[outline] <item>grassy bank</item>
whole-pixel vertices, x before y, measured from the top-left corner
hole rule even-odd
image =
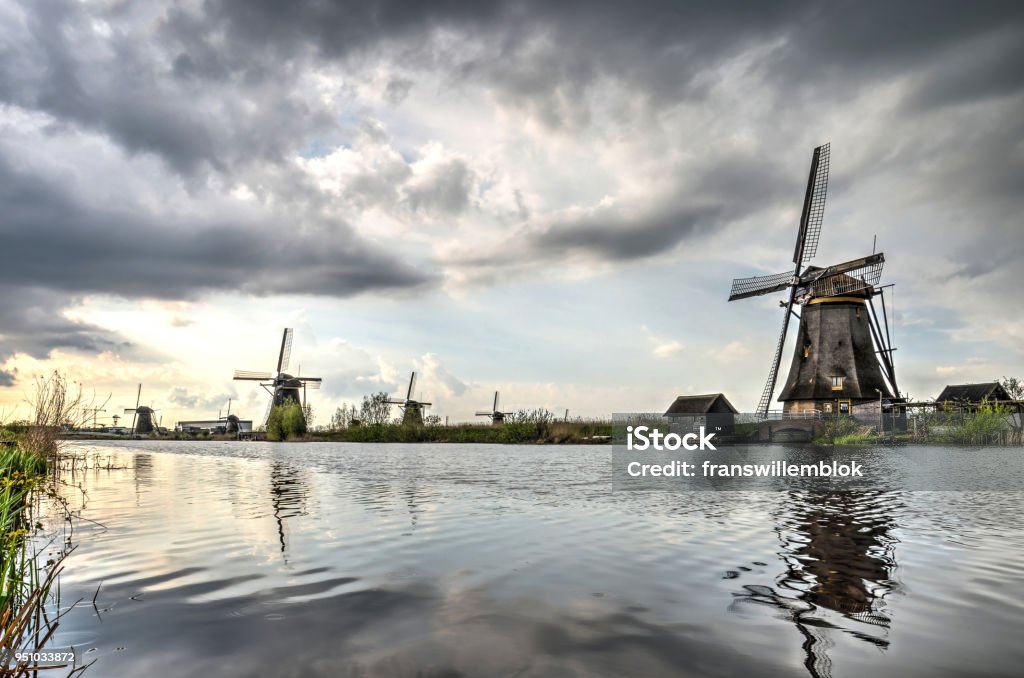
[[[609,443],[612,430],[611,422],[507,422],[499,426],[462,425],[450,426],[409,426],[397,424],[364,425],[345,428],[334,431],[319,431],[310,438],[316,440],[339,441],[345,442],[404,443],[426,442],[441,443],[539,444],[582,444]]]
[[[1024,442],[1018,420],[1014,416],[1016,411],[999,404],[984,404],[975,410],[958,412],[940,411],[913,414],[909,418],[906,431],[880,436],[876,426],[867,426],[850,417],[836,417],[822,422],[814,443],[828,445],[867,445],[884,442],[923,444],[984,445],[1020,445]]]

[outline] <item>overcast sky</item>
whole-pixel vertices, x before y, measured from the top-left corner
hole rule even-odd
[[[894,283],[896,363],[901,388],[915,398],[933,398],[943,385],[1024,374],[1024,3],[948,2],[383,2],[349,3],[244,0],[162,3],[117,1],[0,0],[0,411],[11,419],[35,376],[58,368],[112,398],[104,416],[134,403],[136,384],[165,420],[216,415],[231,396],[240,415],[261,418],[267,397],[257,388],[230,380],[234,369],[272,370],[283,326],[296,327],[293,369],[326,379],[313,403],[322,424],[338,404],[381,389],[398,394],[413,368],[420,371],[418,392],[440,415],[467,420],[501,389],[506,407],[542,407],[584,416],[664,408],[678,394],[724,391],[742,411],[754,408],[782,320],[776,295],[727,304],[730,278],[788,269],[812,147],[832,142],[832,177],[817,265],[870,254],[874,235],[886,257],[885,281]]]

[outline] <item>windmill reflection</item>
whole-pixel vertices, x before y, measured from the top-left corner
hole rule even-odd
[[[744,593],[737,595],[737,602],[769,605],[782,610],[786,619],[791,620],[803,638],[804,666],[813,678],[826,678],[832,674],[828,651],[832,646],[831,633],[845,633],[883,649],[888,647],[887,635],[891,621],[886,612],[885,597],[898,586],[893,578],[896,565],[894,555],[895,538],[891,533],[897,527],[892,517],[898,505],[895,498],[882,492],[811,493],[791,492],[776,520],[778,534],[783,546],[782,555],[786,571],[777,579],[775,588],[755,585],[744,586]]]
[[[281,461],[272,461],[270,468],[271,498],[272,511],[276,522],[281,552],[285,564],[287,564],[288,550],[287,519],[295,517],[307,515],[307,506],[308,488],[303,476],[301,469]]]

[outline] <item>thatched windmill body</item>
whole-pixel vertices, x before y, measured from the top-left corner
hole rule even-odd
[[[387,399],[387,404],[399,405],[403,412],[402,425],[423,425],[423,409],[432,405],[432,403],[420,401],[413,399],[413,395],[416,381],[416,371],[412,372],[406,396],[404,400],[396,399]]]
[[[320,388],[322,381],[321,377],[294,376],[288,373],[294,334],[293,328],[285,328],[283,335],[275,373],[236,370],[233,379],[245,381],[257,381],[272,396],[264,417],[264,424],[272,408],[292,402],[301,406],[304,412],[306,411],[306,391]]]
[[[828,180],[830,147],[826,144],[814,150],[794,254],[792,272],[733,280],[729,301],[783,291],[788,295],[781,303],[785,316],[768,377],[757,408],[760,416],[766,416],[774,391],[791,317],[799,318],[798,336],[788,377],[778,399],[784,403],[784,412],[812,412],[850,414],[856,405],[898,395],[883,289],[878,286],[884,262],[883,254],[879,253],[824,268],[807,265],[815,255],[821,231]],[[881,297],[884,325],[879,323],[873,300],[875,296]]]
[[[498,426],[504,423],[505,417],[512,413],[501,411],[499,407],[499,391],[495,391],[493,405],[491,411],[479,411],[475,413],[475,416],[486,416],[490,418],[493,426]]]

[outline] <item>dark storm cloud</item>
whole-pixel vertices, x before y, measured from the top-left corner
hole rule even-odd
[[[293,222],[269,223],[190,223],[143,213],[91,208],[79,203],[54,182],[16,171],[0,156],[0,201],[6,208],[0,227],[6,239],[5,264],[0,270],[0,284],[7,286],[34,286],[78,294],[105,293],[132,298],[186,299],[205,291],[238,291],[255,295],[308,294],[345,297],[369,291],[404,290],[431,284],[432,276],[361,244],[346,226],[338,225],[300,236],[300,227]]]
[[[788,177],[774,163],[736,154],[710,163],[697,175],[681,181],[678,194],[643,213],[625,212],[613,206],[574,220],[556,221],[540,231],[525,228],[512,235],[508,243],[514,243],[532,262],[562,258],[567,251],[606,261],[627,261],[646,258],[666,252],[685,240],[697,240],[720,231],[731,221],[750,215],[779,200],[793,199],[800,187],[798,178]],[[502,247],[495,253],[460,258],[457,263],[473,267],[500,266],[509,263],[508,247]]]
[[[39,359],[47,357],[55,349],[100,353],[110,351],[126,357],[147,358],[148,354],[132,344],[101,328],[67,319],[58,311],[76,301],[72,293],[62,293],[36,287],[0,282],[0,329],[0,365],[19,351]],[[0,372],[0,387],[13,385],[16,378],[15,371]]]
[[[785,83],[797,87],[840,79],[845,89],[919,69],[923,71],[922,90],[938,87],[943,98],[954,99],[1019,91],[1023,83],[1019,70],[1024,5],[1013,2],[961,2],[957,0],[884,3],[791,1],[764,3],[734,2],[694,3],[660,0],[625,3],[498,1],[426,3],[406,0],[355,3],[210,0],[200,21],[196,16],[187,22],[189,35],[224,31],[229,40],[219,60],[244,65],[238,56],[258,47],[291,59],[315,49],[317,58],[337,59],[373,49],[388,50],[421,64],[451,69],[453,77],[482,78],[498,88],[507,101],[534,108],[553,128],[566,122],[566,100],[577,102],[585,87],[601,75],[632,83],[647,97],[665,102],[702,95],[713,80],[706,78],[708,68],[755,45],[775,45],[759,66],[766,83]],[[431,39],[438,28],[485,40],[493,48],[470,56],[461,53],[458,40],[442,45]],[[956,53],[954,73],[927,73],[936,59]],[[1004,47],[991,49],[984,46],[990,38]]]
[[[119,7],[107,12],[81,3],[47,0],[23,4],[24,24],[6,28],[0,44],[0,100],[51,114],[60,125],[72,124],[109,135],[128,151],[154,153],[184,175],[210,169],[224,171],[259,160],[280,161],[316,133],[331,129],[335,125],[325,110],[314,110],[291,92],[299,65],[282,62],[270,64],[261,61],[259,49],[246,49],[244,68],[241,53],[222,63],[198,41],[191,44],[196,53],[174,52],[174,43],[155,40],[144,20],[131,21],[131,7]],[[109,37],[99,37],[91,27],[99,19],[108,19],[114,26]]]
[[[101,293],[128,298],[190,299],[208,291],[237,292],[256,295],[305,294],[345,297],[365,292],[406,291],[432,284],[433,276],[364,245],[343,224],[319,229],[315,235],[296,237],[297,225],[292,221],[194,223],[133,210],[99,208],[81,203],[57,182],[14,170],[6,158],[0,155],[0,236],[3,240],[4,265],[0,269],[0,365],[18,351],[43,359],[55,348],[95,353],[111,351],[125,358],[150,359],[154,357],[101,328],[66,319],[61,313],[88,293]]]
[[[0,98],[110,135],[127,149],[156,153],[178,170],[187,173],[209,166],[222,170],[259,159],[277,161],[311,138],[338,128],[330,112],[296,96],[292,88],[309,64],[389,55],[414,67],[447,70],[452,79],[485,81],[506,104],[523,109],[551,128],[586,124],[590,117],[583,97],[588,86],[603,76],[633,85],[638,95],[660,104],[703,97],[716,80],[709,69],[754,46],[773,46],[757,66],[765,83],[786,88],[776,92],[783,101],[818,83],[846,93],[875,81],[917,71],[909,98],[920,106],[1021,90],[1022,3],[971,2],[837,3],[801,2],[682,3],[674,1],[621,3],[559,2],[301,2],[258,0],[208,0],[195,13],[178,7],[146,15],[132,3],[104,10],[80,3],[49,0],[22,4],[24,24],[6,27],[0,49]],[[408,95],[409,81],[398,79],[388,83],[386,97],[396,103]],[[100,41],[89,29],[92,19],[106,19],[112,27],[110,36]],[[472,52],[459,40],[436,39],[443,30],[489,46]],[[947,69],[932,68],[945,58],[951,62]]]

